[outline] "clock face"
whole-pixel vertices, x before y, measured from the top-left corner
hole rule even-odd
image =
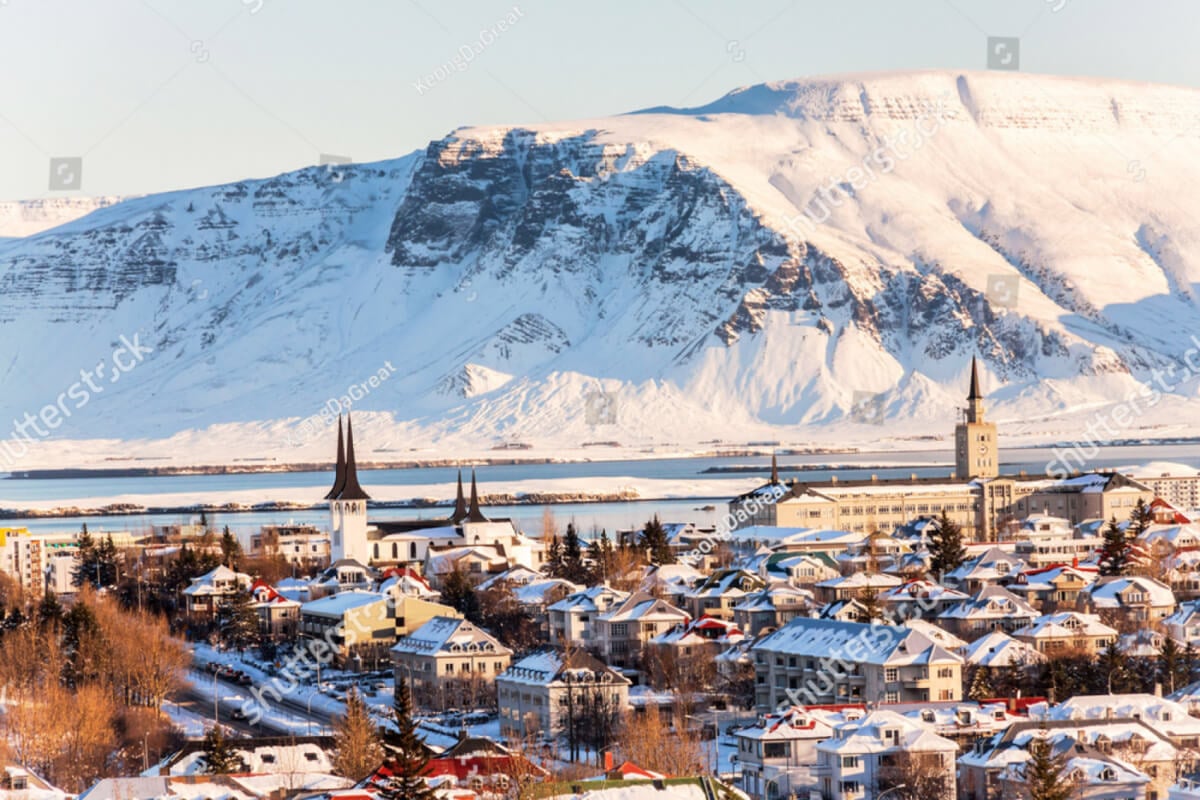
[[[986,443],[980,441],[979,446],[979,450],[980,454],[986,454],[988,449]]]

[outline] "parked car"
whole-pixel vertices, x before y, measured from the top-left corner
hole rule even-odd
[[[243,671],[240,671],[236,674],[235,681],[238,685],[248,686],[253,684],[253,678],[247,673]]]

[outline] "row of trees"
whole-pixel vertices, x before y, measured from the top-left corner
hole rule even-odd
[[[66,614],[51,593],[25,616],[24,622],[6,631],[0,642],[0,680],[6,687],[8,705],[3,720],[3,734],[17,760],[62,786],[80,791],[107,774],[126,774],[142,766],[152,748],[158,752],[174,743],[174,732],[159,711],[164,700],[175,688],[188,659],[183,646],[169,635],[165,622],[148,613],[124,610],[112,598],[97,596],[86,587]]]
[[[1164,637],[1160,651],[1153,657],[1129,656],[1123,653],[1115,640],[1097,656],[1081,651],[1062,651],[1038,664],[1005,666],[1000,668],[974,667],[965,675],[968,698],[976,700],[1016,696],[1018,691],[1028,696],[1045,696],[1056,702],[1080,694],[1153,693],[1158,686],[1168,693],[1188,685],[1194,680],[1200,667],[1200,656],[1190,644],[1182,649],[1171,637]]]

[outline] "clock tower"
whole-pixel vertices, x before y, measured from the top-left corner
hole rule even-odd
[[[984,422],[983,396],[980,392],[976,361],[973,356],[972,363],[968,405],[964,410],[964,421],[957,423],[955,430],[955,451],[956,477],[961,480],[996,477],[998,473],[998,443],[995,423]]]

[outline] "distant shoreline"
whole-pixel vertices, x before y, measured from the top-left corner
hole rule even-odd
[[[67,507],[39,510],[0,508],[0,520],[41,519],[87,517],[158,516],[204,513],[226,514],[301,511],[325,511],[328,503],[294,503],[282,501],[268,501],[249,505],[237,503],[215,504],[200,503],[171,506],[145,506],[134,504],[111,504],[93,508]],[[493,494],[481,496],[480,501],[484,507],[515,506],[599,504],[637,502],[692,502],[710,505],[723,505],[728,502],[728,497],[645,497],[632,490],[613,493],[545,493]],[[397,501],[367,501],[370,510],[454,508],[454,503],[418,498]]]

